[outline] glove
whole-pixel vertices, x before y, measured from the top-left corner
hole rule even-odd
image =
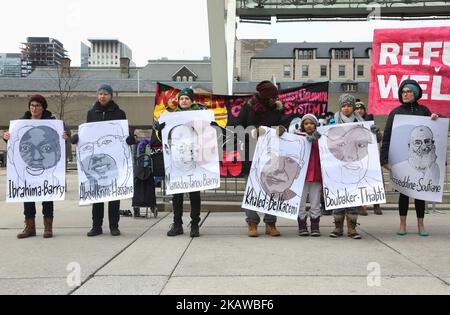
[[[159,121],[155,121],[153,127],[154,130],[161,132],[164,128],[166,125],[166,123],[164,122],[160,124]]]
[[[280,126],[278,127],[277,128],[277,135],[280,137],[287,131],[285,127],[281,126]]]
[[[136,144],[137,143],[136,139],[134,135],[131,135],[127,137],[126,142],[127,144],[131,146],[132,145]]]
[[[212,121],[210,124],[211,127],[220,127],[217,123],[216,121]]]
[[[79,137],[77,133],[75,136],[74,134],[71,138],[71,142],[73,145],[77,145],[79,141]]]

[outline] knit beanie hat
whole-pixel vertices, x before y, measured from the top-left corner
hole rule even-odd
[[[353,95],[349,94],[342,94],[339,99],[338,103],[339,107],[341,107],[345,105],[345,104],[349,104],[350,105],[355,109],[356,101],[355,97]]]
[[[364,103],[362,102],[356,102],[356,109],[360,109],[361,108],[365,110],[366,112],[366,108]]]
[[[32,102],[36,102],[42,105],[45,111],[47,109],[48,105],[47,100],[42,95],[36,94],[34,96],[33,94],[29,100],[29,104],[28,102],[29,108]]]
[[[263,99],[276,99],[278,96],[278,89],[272,82],[268,81],[262,81],[257,85],[256,89],[260,98]]]
[[[422,88],[420,86],[417,81],[413,80],[406,80],[402,82],[399,88],[398,93],[399,99],[402,104],[406,104],[403,101],[403,97],[402,92],[404,88],[408,88],[412,90],[415,96],[415,100],[416,102],[420,100],[422,98],[423,94]]]
[[[102,84],[98,87],[97,91],[97,95],[100,91],[106,91],[109,95],[113,96],[113,90],[111,86],[107,84]]]
[[[188,96],[191,100],[192,101],[194,102],[194,91],[190,88],[186,88],[182,90],[181,90],[178,96],[178,101],[181,97],[182,96]]]
[[[301,125],[303,128],[304,122],[307,120],[311,120],[317,127],[319,124],[319,122],[316,116],[312,114],[307,114],[303,116],[301,121]]]
[[[416,100],[418,100],[420,92],[420,90],[418,86],[413,84],[407,84],[402,88],[408,88],[412,90],[414,94]]]

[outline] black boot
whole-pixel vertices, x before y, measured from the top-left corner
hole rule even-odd
[[[199,227],[198,223],[193,223],[192,222],[191,227],[190,237],[195,238],[199,237],[200,235],[199,231]]]
[[[118,227],[110,227],[110,232],[111,236],[115,236],[114,237],[122,235],[121,234],[121,233]]]
[[[104,234],[103,233],[102,228],[100,227],[93,227],[87,234],[88,237],[94,237],[100,235]]]
[[[184,234],[183,228],[182,225],[183,224],[175,223],[171,226],[171,229],[167,232],[167,236],[172,237]]]

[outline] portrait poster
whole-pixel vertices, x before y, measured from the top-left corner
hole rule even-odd
[[[79,183],[79,201],[80,205],[85,205],[132,198],[134,189],[133,184],[133,165],[131,149],[126,140],[129,135],[128,120],[118,120],[112,121],[89,123],[81,125],[78,132],[79,140],[77,147],[78,179]]]
[[[389,163],[391,170],[391,185],[397,191],[405,195],[416,199],[434,202],[442,202],[444,188],[444,184],[447,156],[447,151],[449,119],[443,118],[433,121],[429,117],[408,115],[396,115],[394,120],[389,153]]]
[[[293,220],[297,220],[302,195],[311,152],[311,145],[304,137],[292,134],[286,133],[279,137],[276,133],[275,129],[263,127],[265,131],[259,138],[257,144],[242,204],[242,208],[268,214]]]
[[[60,201],[65,199],[65,175],[66,165],[65,142],[62,138],[64,130],[62,121],[56,120],[16,120],[10,122],[10,130],[11,137],[7,145],[7,156],[8,160],[7,169],[6,201],[9,203],[22,202],[37,202]]]
[[[322,135],[319,141],[319,146],[323,180],[323,189],[325,206],[327,210],[339,209],[344,208],[386,203],[386,198],[379,155],[379,150],[375,135],[371,131],[372,122],[342,124],[317,128],[319,132]]]
[[[166,193],[169,195],[215,189],[220,187],[220,169],[217,136],[217,130],[210,125],[214,120],[214,112],[209,110],[193,111],[168,113],[160,115],[160,123],[166,124],[162,132],[162,139],[165,168],[166,186]]]

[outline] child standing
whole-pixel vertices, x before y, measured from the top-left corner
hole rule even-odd
[[[313,114],[306,114],[301,121],[301,132],[306,135],[307,139],[312,145],[310,159],[309,163],[299,211],[298,223],[299,229],[299,236],[305,237],[310,235],[308,229],[307,222],[306,203],[308,194],[309,194],[311,206],[310,209],[311,233],[311,237],[320,237],[321,235],[319,227],[321,214],[320,205],[322,186],[322,177],[320,160],[318,139],[320,138],[320,134],[316,130],[319,125],[318,119]]]

